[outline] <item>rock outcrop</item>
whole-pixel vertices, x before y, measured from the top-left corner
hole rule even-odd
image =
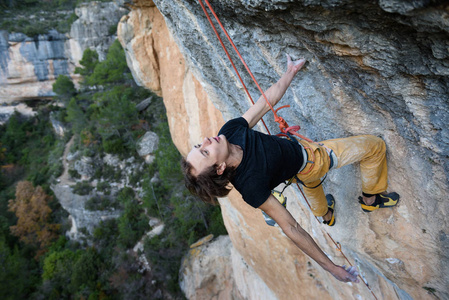
[[[117,194],[120,189],[131,186],[138,193],[142,193],[141,182],[131,183],[131,177],[138,172],[142,172],[145,163],[137,160],[132,156],[125,160],[121,160],[117,155],[107,154],[102,158],[98,155],[94,157],[81,156],[79,151],[70,154],[70,150],[75,140],[75,135],[70,140],[66,145],[62,159],[64,172],[51,187],[56,197],[61,205],[69,214],[69,218],[71,222],[71,230],[65,234],[72,239],[79,240],[89,234],[93,234],[94,229],[103,221],[120,217],[123,211],[115,205]],[[154,234],[160,234],[163,228],[163,224],[159,224],[153,220],[150,224],[155,231],[148,233],[148,237]],[[92,179],[96,172],[101,171],[105,165],[110,167],[108,173],[101,174],[100,178]],[[84,188],[80,196],[75,190],[77,184],[81,184],[88,188]],[[70,175],[69,170],[76,171],[80,178],[76,179]],[[103,204],[99,206],[91,203],[101,201],[102,198],[107,201],[107,205]],[[153,151],[157,150],[157,145],[153,146]]]
[[[82,58],[83,53],[85,49],[89,48],[96,51],[99,55],[99,61],[105,60],[107,51],[116,38],[115,31],[116,25],[122,16],[128,11],[123,5],[124,0],[115,0],[110,2],[94,2],[82,3],[75,9],[75,13],[79,18],[72,24],[69,36],[68,45],[70,50],[68,53],[69,60],[77,64]]]
[[[118,26],[118,37],[127,54],[127,62],[137,83],[150,89],[160,95],[164,95],[163,99],[167,112],[168,121],[172,138],[176,146],[182,153],[186,153],[192,144],[196,143],[204,136],[211,135],[218,131],[223,122],[221,114],[213,105],[200,83],[192,73],[192,67],[187,65],[183,56],[166,26],[163,17],[152,1],[141,1],[133,4],[130,14],[122,18]]]
[[[62,207],[70,214],[69,218],[71,222],[71,229],[66,234],[70,239],[79,240],[87,234],[93,234],[94,230],[99,224],[102,221],[109,219],[116,219],[122,214],[122,210],[115,210],[93,211],[85,208],[85,204],[89,199],[96,195],[78,195],[73,192],[72,187],[66,184],[57,184],[52,186],[52,189]]]
[[[52,90],[52,86],[57,76],[73,74],[74,66],[66,57],[65,50],[65,44],[68,39],[65,35],[53,30],[47,34],[34,37],[28,37],[20,33],[11,33],[9,34],[5,31],[1,31],[0,38],[0,45],[2,45],[0,51],[0,99],[1,103],[10,103],[17,100],[50,99],[54,94]]]
[[[149,131],[147,131],[139,140],[137,143],[137,151],[139,155],[140,156],[144,158],[147,163],[152,163],[154,159],[155,158],[154,153],[157,149],[158,148],[159,138],[156,133]]]
[[[215,0],[212,5],[262,87],[266,89],[279,78],[285,67],[285,54],[306,58],[308,62],[282,100],[282,104],[290,104],[291,108],[280,113],[291,125],[300,124],[304,134],[316,141],[359,134],[374,134],[382,137],[387,143],[390,189],[402,195],[397,208],[364,214],[356,200],[360,192],[360,181],[357,166],[350,166],[330,172],[324,188],[336,197],[337,225],[328,229],[315,221],[300,193],[292,188],[287,189],[288,209],[337,265],[346,263],[327,236],[327,231],[339,242],[351,262],[356,265],[378,299],[422,299],[449,298],[449,267],[448,192],[449,136],[446,124],[449,120],[449,39],[448,6],[441,1],[403,1],[389,0],[365,2],[352,0],[332,1],[268,1],[235,1]],[[172,136],[177,147],[184,154],[204,136],[214,135],[224,121],[241,115],[250,105],[197,0],[152,1],[136,0],[129,15],[121,19],[118,32],[136,81],[162,95],[166,106]],[[228,197],[220,200],[223,216],[233,247],[270,290],[272,298],[285,299],[372,299],[371,292],[362,284],[342,284],[318,266],[293,245],[278,228],[265,226],[261,213],[245,204],[234,190]],[[245,299],[262,299],[254,282],[239,292]],[[241,66],[237,64],[244,80],[254,98],[258,99],[259,93]],[[271,131],[277,132],[276,125],[268,114],[267,122]]]
[[[75,67],[78,66],[85,49],[90,48],[98,51],[100,60],[104,58],[109,47],[116,38],[115,33],[110,29],[115,27],[119,20],[127,11],[122,5],[124,0],[118,0],[113,2],[91,2],[82,4],[74,11],[79,18],[73,23],[69,34],[61,34],[54,30],[35,37],[28,37],[21,33],[9,33],[0,29],[0,104],[9,104],[16,101],[35,100],[47,100],[53,97],[52,85],[60,74],[71,77],[76,83],[80,77],[74,73]],[[0,107],[0,113],[8,114],[10,107]],[[16,107],[19,112],[27,112],[20,107]]]

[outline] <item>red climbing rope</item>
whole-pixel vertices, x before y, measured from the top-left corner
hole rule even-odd
[[[209,22],[225,52],[235,71],[242,85],[252,104],[254,105],[254,102],[247,88],[234,64],[233,60],[230,55],[221,38],[206,9],[204,5],[201,0],[199,0],[199,2]],[[226,31],[219,20],[214,11],[211,7],[209,1],[205,0],[209,8],[225,33],[229,40],[230,40],[230,38]],[[269,134],[269,130],[262,117],[261,120],[262,121],[264,126]],[[231,42],[238,54],[240,55],[234,44]],[[271,108],[271,103],[270,106]]]
[[[287,123],[283,118],[278,116],[277,113],[281,108],[291,107],[288,105],[282,106],[274,110],[272,106],[243,58],[213,9],[208,0],[204,0],[212,14],[221,28],[249,74],[253,80],[257,87],[273,113],[275,121],[279,124],[280,131],[283,133],[289,133],[297,136],[309,142],[313,143],[313,141],[296,132],[301,128],[298,126],[289,127]],[[231,63],[251,102],[254,106],[254,102],[243,81],[238,71],[235,66],[233,61],[223,42],[204,5],[202,0],[198,0],[211,26]],[[352,264],[343,252],[341,244],[335,241],[330,234],[326,232],[331,241],[333,242],[337,249],[342,255],[349,265],[352,266]],[[367,282],[364,279],[360,274],[359,276],[376,300],[377,298]],[[305,195],[297,182],[297,186],[310,209],[311,209],[311,206]],[[263,119],[261,119],[268,133],[271,134]],[[320,223],[319,219],[315,215],[315,219]]]

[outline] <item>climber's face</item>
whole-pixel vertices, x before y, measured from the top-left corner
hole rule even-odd
[[[196,176],[200,174],[209,167],[215,165],[221,166],[225,162],[229,155],[229,143],[224,135],[213,137],[205,137],[202,143],[194,146],[187,156],[186,160],[193,166],[192,174]]]

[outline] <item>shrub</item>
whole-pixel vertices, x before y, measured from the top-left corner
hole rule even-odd
[[[104,221],[101,221],[99,225],[94,229],[93,234],[94,242],[103,249],[109,249],[113,248],[116,244],[118,234],[117,219],[108,219]]]
[[[84,77],[81,83],[88,86],[92,85],[89,81],[89,75],[90,77],[93,73],[96,66],[99,62],[98,53],[94,50],[90,50],[92,49],[88,48],[84,51],[82,59],[79,62],[82,67],[76,67],[75,69],[75,73],[80,75]]]
[[[74,134],[78,134],[83,131],[86,125],[87,121],[85,114],[81,108],[78,104],[76,99],[72,98],[68,103],[66,111],[67,115],[65,119],[65,121],[71,123],[72,127],[72,131]]]
[[[110,139],[104,139],[103,142],[103,147],[105,152],[113,154],[122,154],[126,153],[126,150],[124,146],[123,140],[119,138],[114,138]]]
[[[98,276],[98,271],[102,264],[101,260],[97,252],[94,248],[88,248],[87,250],[82,252],[74,264],[72,268],[72,273],[69,288],[72,294],[85,288],[83,287],[88,287],[90,291],[94,291],[95,289]]]
[[[53,87],[53,91],[57,94],[59,99],[60,99],[66,104],[73,95],[75,95],[76,91],[75,87],[71,79],[68,77],[64,75],[59,75],[56,80],[52,87]]]
[[[98,189],[96,190],[103,192],[111,188],[111,187],[109,183],[105,181],[102,181],[98,183],[96,188]]]
[[[55,144],[51,150],[49,152],[48,159],[48,163],[50,167],[49,169],[49,173],[54,177],[58,177],[62,174],[63,170],[63,166],[61,158],[63,155],[64,150],[65,146],[63,141],[61,140],[57,140]]]
[[[117,32],[117,25],[113,24],[115,25],[111,25],[108,30],[108,35],[115,35]]]
[[[143,169],[139,169],[132,174],[129,179],[129,184],[133,186],[134,186],[138,185],[136,184],[142,181],[144,176],[143,177],[145,170]]]
[[[180,164],[181,157],[179,152],[172,142],[170,134],[168,128],[168,124],[165,122],[159,124],[157,130],[159,138],[159,144],[158,149],[156,152],[156,159],[155,159],[159,173],[159,175],[164,185],[169,188],[175,183],[179,183],[182,179],[182,175],[181,171]]]
[[[94,196],[87,200],[85,204],[85,208],[88,210],[93,211],[101,211],[114,209],[119,208],[119,205],[117,201],[113,201],[110,197],[102,196]]]
[[[73,191],[73,193],[80,195],[88,195],[93,189],[93,188],[90,183],[86,181],[81,181],[83,182],[77,182],[73,187],[72,185]]]
[[[80,179],[81,177],[81,175],[74,169],[69,169],[68,172],[70,176],[74,179]]]
[[[89,77],[87,82],[91,85],[97,86],[101,86],[109,84],[123,83],[131,79],[132,77],[126,61],[125,53],[119,41],[115,40],[108,50],[105,60],[95,65],[94,72]]]
[[[78,257],[80,253],[75,253],[70,250],[66,249],[66,250],[55,252],[50,253],[44,260],[43,265],[43,269],[42,278],[45,280],[55,279],[56,278],[61,279],[70,278],[71,271],[71,267]],[[65,282],[69,281],[63,280]]]

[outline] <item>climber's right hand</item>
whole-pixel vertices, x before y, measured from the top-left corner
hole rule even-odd
[[[350,282],[359,283],[357,268],[354,266],[348,267],[346,270],[346,266],[335,266],[335,269],[331,271],[331,274],[337,279],[344,282]]]

